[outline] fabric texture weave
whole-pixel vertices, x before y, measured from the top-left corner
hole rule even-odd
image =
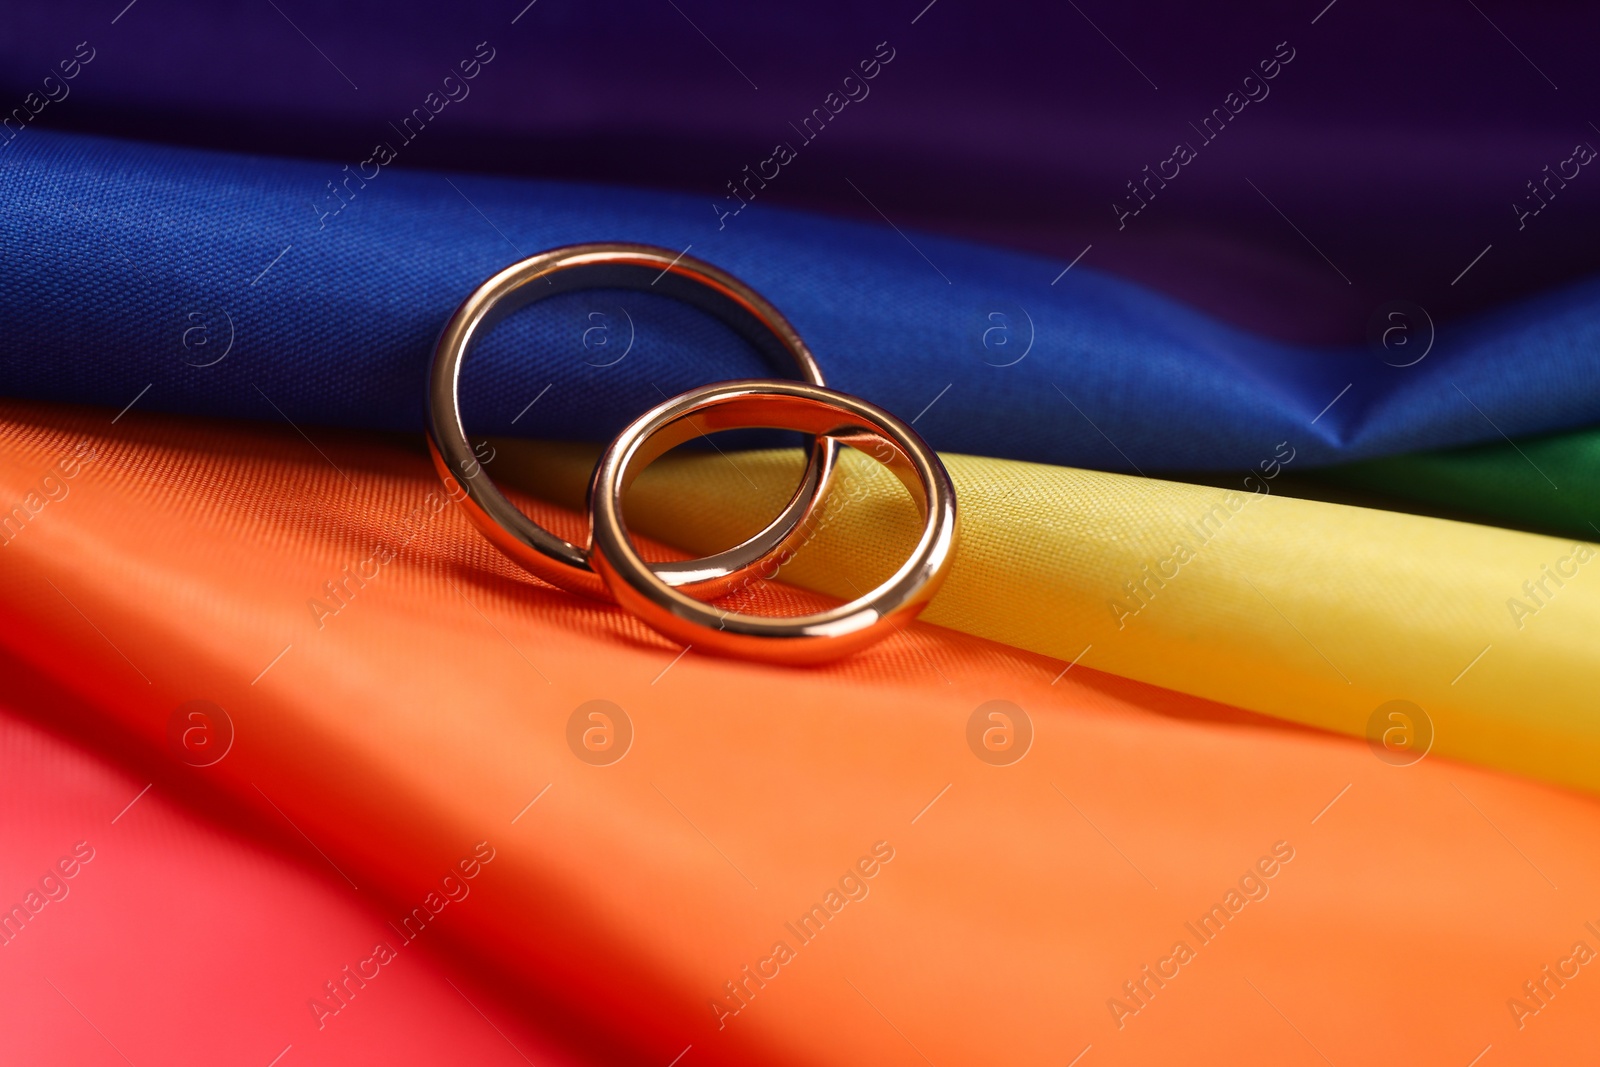
[[[1600,725],[1591,700],[1600,675],[1593,639],[1600,627],[1600,550],[1591,543],[1271,494],[1272,478],[1260,470],[1232,490],[978,457],[946,455],[961,507],[962,539],[949,578],[924,616],[931,622],[1140,681],[1355,736],[1379,737],[1389,724],[1378,711],[1393,700],[1412,702],[1431,720],[1436,752],[1600,792]],[[726,547],[771,519],[799,479],[798,451],[667,458],[645,472],[633,488],[628,513],[635,528],[700,554]],[[904,559],[918,529],[917,516],[899,483],[878,464],[852,453],[848,482],[819,521],[816,534],[781,572],[783,580],[848,599],[885,577]],[[593,453],[573,447],[506,442],[495,474],[570,506],[581,506]]]
[[[777,210],[751,214],[720,231],[698,200],[617,189],[384,170],[367,182],[324,164],[159,148],[38,131],[0,155],[0,310],[11,324],[0,347],[0,395],[163,411],[412,431],[419,428],[430,348],[451,309],[487,276],[527,254],[576,241],[637,240],[696,254],[740,276],[782,309],[815,351],[830,383],[898,413],[941,450],[1117,470],[1253,469],[1287,441],[1302,467],[1600,424],[1600,281],[1587,281],[1461,325],[1418,364],[1394,368],[1366,348],[1303,348],[1243,333],[1141,288],[1081,268],[1063,276],[1053,262],[960,242]],[[473,431],[600,442],[659,399],[704,382],[774,373],[719,324],[659,296],[596,292],[563,294],[523,310],[487,337],[464,369],[463,408]],[[330,181],[346,192],[323,203]]]
[[[1490,1042],[1500,1063],[1567,1062],[1588,1049],[1597,990],[1573,981],[1553,1005],[1507,1010],[1543,958],[1563,958],[1599,917],[1543,902],[1600,896],[1600,821],[1591,798],[1431,757],[1404,769],[1375,758],[1366,744],[1240,711],[924,624],[845,664],[807,672],[725,661],[669,646],[614,609],[546,589],[516,571],[445,501],[425,457],[385,441],[257,427],[9,404],[0,438],[0,488],[22,498],[67,456],[81,464],[0,554],[13,579],[0,586],[0,633],[10,651],[80,697],[147,751],[164,751],[172,709],[199,697],[226,708],[238,733],[208,779],[267,819],[287,817],[358,885],[419,903],[484,840],[496,851],[465,901],[448,904],[438,923],[505,966],[505,994],[551,1008],[610,1061],[721,1064],[1064,1062],[1090,1046],[1098,1063],[1237,1063],[1243,1046],[1272,1061],[1306,1055],[1307,1040],[1336,1063],[1474,1055]],[[570,739],[573,715],[600,698],[633,733],[623,758],[602,766]],[[816,602],[770,582],[755,594],[766,611]],[[541,520],[573,533],[576,515],[522,500]],[[981,739],[999,700],[1015,740]],[[1467,937],[1493,914],[1496,937]]]

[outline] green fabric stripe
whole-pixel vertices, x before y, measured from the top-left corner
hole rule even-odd
[[[1600,538],[1600,428],[1569,433],[1458,449],[1385,458],[1304,472],[1303,480],[1381,494],[1394,500],[1397,510],[1410,510],[1401,502],[1416,502],[1504,526],[1591,540]]]

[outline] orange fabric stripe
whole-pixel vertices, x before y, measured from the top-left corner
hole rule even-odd
[[[233,750],[202,773],[256,806],[291,820],[363,894],[504,966],[597,1054],[641,1062],[720,1064],[1058,1064],[1181,1062],[1369,1062],[1467,1062],[1492,1043],[1496,1063],[1562,1063],[1590,1045],[1600,983],[1586,965],[1535,1007],[1522,985],[1572,957],[1575,941],[1599,948],[1600,813],[1594,799],[1432,757],[1405,769],[1380,762],[1362,742],[1288,725],[927,625],[833,668],[794,670],[725,661],[671,647],[614,609],[543,588],[501,559],[450,505],[433,511],[437,483],[421,452],[385,439],[254,427],[11,404],[0,410],[0,505],[22,501],[24,522],[0,551],[3,640],[155,746],[164,746],[173,709],[196,697],[221,704],[237,729]],[[572,713],[597,698],[623,708],[635,736],[621,761],[595,766],[567,741]],[[989,762],[973,714],[990,701],[1009,702],[1012,729],[1031,722],[1032,746],[1009,767]],[[444,902],[446,871],[492,850],[466,899]],[[572,532],[575,515],[526,501],[540,521]],[[809,596],[771,586],[760,593],[774,611]],[[70,479],[56,465],[88,443]],[[821,934],[796,933],[816,904]]]

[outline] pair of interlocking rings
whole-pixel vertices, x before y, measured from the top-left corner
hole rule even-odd
[[[877,641],[916,617],[941,585],[954,553],[957,525],[954,489],[942,462],[907,424],[862,399],[827,389],[817,361],[794,329],[770,303],[735,277],[702,261],[645,244],[593,243],[553,249],[509,266],[481,284],[453,313],[437,342],[429,384],[429,445],[439,475],[465,489],[460,504],[493,545],[537,577],[569,591],[616,602],[671,639],[729,655],[793,664],[829,661]],[[508,314],[553,294],[586,288],[633,289],[676,297],[719,318],[776,364],[792,360],[802,380],[756,379],[722,382],[690,390],[646,410],[614,438],[597,461],[588,491],[590,543],[584,548],[538,526],[504,496],[480,466],[460,418],[459,373],[470,346]],[[623,496],[639,472],[669,449],[698,437],[741,427],[792,430],[814,435],[808,465],[792,497],[772,523],[738,546],[699,560],[648,563],[640,557],[623,520]],[[841,443],[852,446],[885,464],[905,486],[924,517],[921,534],[908,559],[873,591],[830,610],[797,617],[769,617],[724,610],[688,594],[715,598],[747,583],[772,562],[785,563],[808,534],[833,482]]]

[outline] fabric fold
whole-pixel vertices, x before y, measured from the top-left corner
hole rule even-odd
[[[1403,368],[1384,364],[1393,353],[1282,344],[1226,326],[1152,292],[1081,267],[1064,276],[1055,262],[968,243],[786,211],[758,212],[720,229],[697,199],[605,187],[488,179],[381,168],[365,177],[320,163],[171,149],[32,130],[0,156],[0,309],[12,325],[0,349],[0,393],[20,398],[404,431],[417,430],[431,345],[448,314],[477,284],[508,263],[551,246],[594,240],[636,240],[685,251],[732,271],[770,298],[809,341],[832,385],[895,411],[942,450],[1116,470],[1252,470],[1287,441],[1304,467],[1600,423],[1600,282],[1590,279],[1442,331],[1425,359]],[[464,369],[463,408],[473,432],[601,441],[662,397],[713,380],[773,374],[726,330],[688,309],[649,295],[594,292],[560,295],[511,317],[483,342]]]
[[[220,9],[202,0],[88,16],[76,6],[19,10],[0,45],[1,151],[22,146],[45,127],[333,162],[303,195],[332,209],[335,186],[387,143],[402,165],[676,188],[690,195],[692,217],[737,228],[777,202],[1029,248],[1049,258],[1044,283],[1074,260],[1136,279],[1229,321],[1285,339],[1354,343],[1397,295],[1420,303],[1446,328],[1487,305],[1542,291],[1600,269],[1600,254],[1584,236],[1600,226],[1600,206],[1586,189],[1596,137],[1585,116],[1551,104],[1597,95],[1589,49],[1600,22],[1585,4],[1545,4],[1535,16],[1489,11],[1514,52],[1472,6],[1386,10],[1380,33],[1371,14],[1343,9],[1304,13],[1261,2],[1198,6],[1173,0],[1121,10],[1033,4],[992,9],[820,2],[756,8],[723,0],[634,8],[620,25],[611,11],[572,0],[427,2],[361,3]],[[924,248],[958,285],[962,280],[932,248]]]
[[[1380,493],[1398,502],[1408,501],[1453,508],[1503,525],[1586,539],[1600,536],[1600,430],[1586,429],[1574,433],[1499,442],[1464,449],[1402,455],[1320,469],[1310,481]]]
[[[1286,465],[1278,459],[1228,489],[958,455],[946,457],[961,507],[962,539],[949,579],[924,616],[930,621],[1056,658],[1277,717],[1375,739],[1391,724],[1380,710],[1396,699],[1409,702],[1431,723],[1435,752],[1595,791],[1600,789],[1600,723],[1590,697],[1600,680],[1600,551],[1592,543],[1274,495],[1270,487]],[[799,452],[666,457],[636,482],[627,513],[637,529],[696,552],[719,550],[758,528],[779,510],[799,477]],[[913,538],[916,516],[898,483],[873,461],[851,454],[852,489],[839,492],[808,543],[780,572],[784,580],[846,599],[893,570]],[[549,499],[581,506],[593,451],[511,441],[501,447],[497,474]]]
[[[386,927],[380,889],[355,890],[278,815],[280,834],[264,833],[204,782],[222,720],[182,719],[191,736],[159,753],[125,749],[118,767],[104,753],[48,732],[39,722],[105,728],[119,726],[0,652],[5,694],[0,700],[0,906],[0,956],[6,964],[0,987],[7,1004],[5,1046],[11,1062],[32,1063],[158,1063],[200,1066],[239,1062],[320,1064],[447,1062],[463,1055],[487,1065],[592,1063],[552,1043],[524,1004],[512,1005],[481,961],[455,959],[447,930],[436,930],[416,945],[404,944]],[[172,1013],[172,990],[189,987],[203,974],[206,1011]]]
[[[727,662],[664,644],[613,609],[542,588],[500,558],[450,505],[423,455],[379,439],[265,428],[8,404],[0,437],[0,486],[11,500],[42,485],[47,502],[1,550],[0,633],[9,648],[154,748],[163,747],[173,708],[197,698],[225,708],[237,731],[231,751],[207,769],[213,781],[269,817],[285,817],[355,881],[417,906],[391,918],[398,932],[443,921],[520,978],[524,1002],[547,1004],[615,1061],[790,1064],[1057,1063],[1091,1046],[1097,1063],[1235,1063],[1242,1044],[1275,1058],[1305,1053],[1284,1017],[1336,1063],[1475,1052],[1491,1041],[1505,1063],[1561,1062],[1589,1046],[1584,989],[1547,1006],[1519,999],[1539,960],[1565,960],[1593,917],[1576,902],[1600,898],[1600,820],[1593,800],[1438,758],[1399,769],[1352,742],[983,640],[921,623],[869,653],[822,671]],[[800,608],[816,600],[771,582],[752,592],[763,611]],[[524,500],[538,518],[573,535],[576,515]],[[1484,914],[1498,915],[1493,936],[1461,937]],[[446,901],[468,870],[477,874],[465,903]]]

